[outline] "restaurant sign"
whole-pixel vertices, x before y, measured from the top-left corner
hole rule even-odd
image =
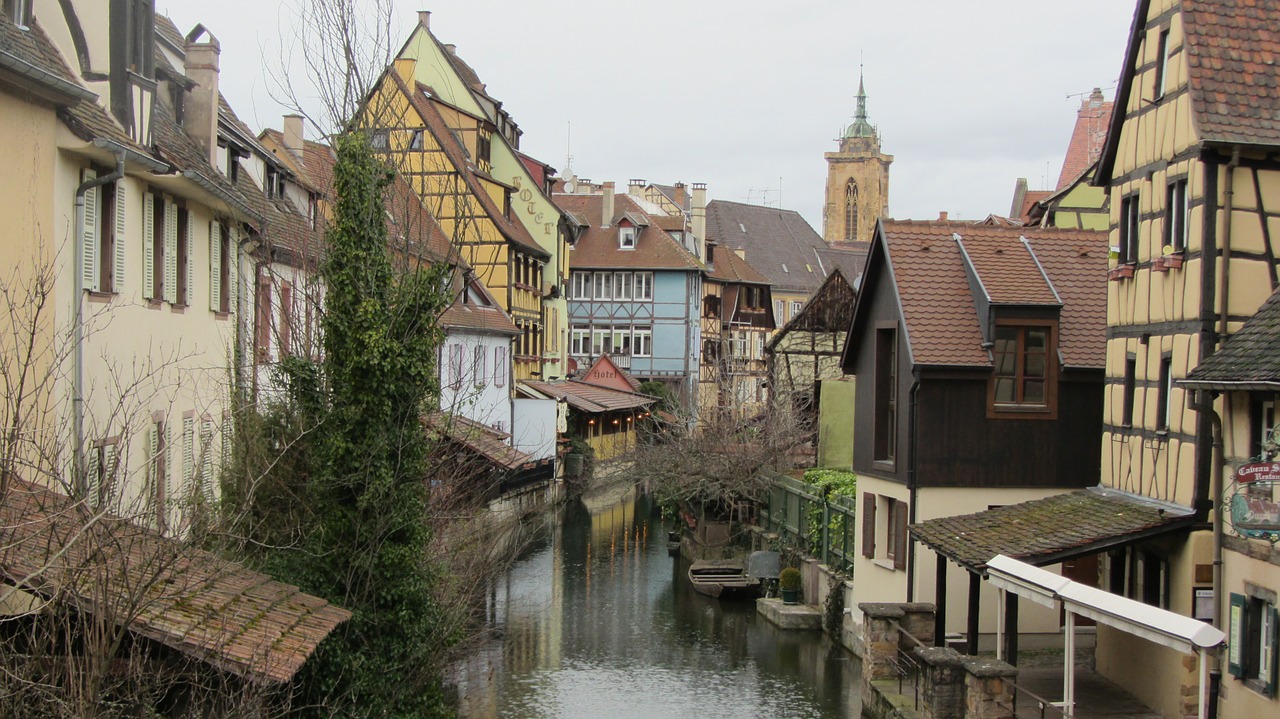
[[[1256,462],[1237,465],[1235,472],[1235,480],[1229,504],[1231,524],[1236,533],[1247,538],[1262,539],[1275,543],[1280,539],[1280,498],[1277,494],[1280,490],[1280,462]]]

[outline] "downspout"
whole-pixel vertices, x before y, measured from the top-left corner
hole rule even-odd
[[[1212,467],[1210,489],[1213,540],[1212,585],[1214,609],[1212,623],[1215,628],[1221,629],[1223,625],[1222,599],[1223,595],[1223,561],[1224,527],[1222,508],[1218,505],[1223,493],[1225,459],[1222,418],[1214,408],[1215,393],[1205,390],[1196,392],[1194,401],[1188,405],[1210,423],[1212,436]],[[1221,678],[1221,653],[1215,652],[1210,678],[1209,698],[1210,708],[1209,716],[1215,716]]]
[[[106,185],[124,177],[125,153],[118,150],[114,172],[81,183],[77,188],[75,196],[75,212],[76,224],[75,241],[76,251],[73,326],[74,365],[73,374],[73,401],[74,466],[74,489],[78,495],[88,491],[88,479],[85,475],[84,448],[84,400],[83,393],[84,381],[83,342],[84,268],[85,257],[84,253],[85,195],[89,190]]]
[[[1234,171],[1240,164],[1240,149],[1238,145],[1233,147],[1231,159],[1226,168],[1224,191],[1224,220],[1221,246],[1222,260],[1222,277],[1219,289],[1219,314],[1218,343],[1224,341],[1228,333],[1229,303],[1229,266],[1231,258],[1231,239],[1234,186],[1233,179]]]
[[[908,424],[908,439],[909,443],[907,483],[909,492],[909,525],[916,523],[917,515],[917,484],[916,473],[917,439],[916,435],[917,423],[917,400],[920,383],[920,373],[918,368],[913,370],[913,381],[909,391]],[[907,602],[914,602],[914,582],[916,558],[916,549],[915,542],[909,541],[907,573]]]

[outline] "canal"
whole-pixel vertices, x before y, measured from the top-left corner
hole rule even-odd
[[[573,502],[557,514],[499,583],[490,599],[496,635],[455,670],[462,719],[485,717],[627,719],[682,717],[741,719],[748,717],[832,718],[858,717],[858,659],[819,632],[781,632],[755,613],[753,602],[726,602],[693,593],[684,574],[688,563],[667,555],[665,530],[645,499],[625,498],[590,504]]]

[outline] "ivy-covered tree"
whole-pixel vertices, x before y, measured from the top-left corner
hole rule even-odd
[[[383,193],[393,174],[374,153],[363,133],[348,133],[336,138],[335,203],[323,273],[326,307],[322,322],[324,355],[315,377],[324,389],[325,402],[312,439],[315,454],[304,500],[310,505],[302,547],[282,550],[275,561],[287,579],[353,612],[353,618],[330,637],[308,664],[298,686],[302,697],[293,703],[316,715],[430,716],[444,713],[433,656],[450,643],[450,627],[442,621],[431,592],[434,568],[427,559],[430,536],[426,486],[429,446],[420,421],[423,408],[437,394],[435,361],[442,334],[435,321],[449,301],[447,267],[410,264],[406,272],[394,271],[388,248]]]

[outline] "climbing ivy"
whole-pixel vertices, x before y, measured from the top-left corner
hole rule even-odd
[[[301,547],[276,552],[271,564],[281,577],[352,612],[352,618],[334,631],[305,666],[296,684],[302,713],[320,716],[444,716],[443,700],[431,659],[452,641],[455,628],[446,626],[429,590],[439,577],[425,558],[430,537],[425,478],[429,447],[419,419],[430,398],[438,395],[435,360],[442,335],[434,320],[449,302],[443,267],[418,267],[396,274],[388,252],[383,191],[392,176],[359,132],[337,137],[334,177],[335,203],[323,272],[326,306],[322,321],[324,357],[317,367],[298,361],[288,368],[296,381],[312,383],[322,399],[311,443],[314,450],[310,479],[301,500],[309,505]]]
[[[826,501],[835,496],[847,497],[851,499],[855,497],[857,477],[854,473],[845,470],[821,468],[811,468],[804,473],[804,481],[812,487],[816,493]],[[807,535],[810,548],[820,547],[822,530],[823,504],[815,502],[809,505]],[[844,514],[833,513],[830,517],[828,526],[829,536],[835,536],[844,531]]]

